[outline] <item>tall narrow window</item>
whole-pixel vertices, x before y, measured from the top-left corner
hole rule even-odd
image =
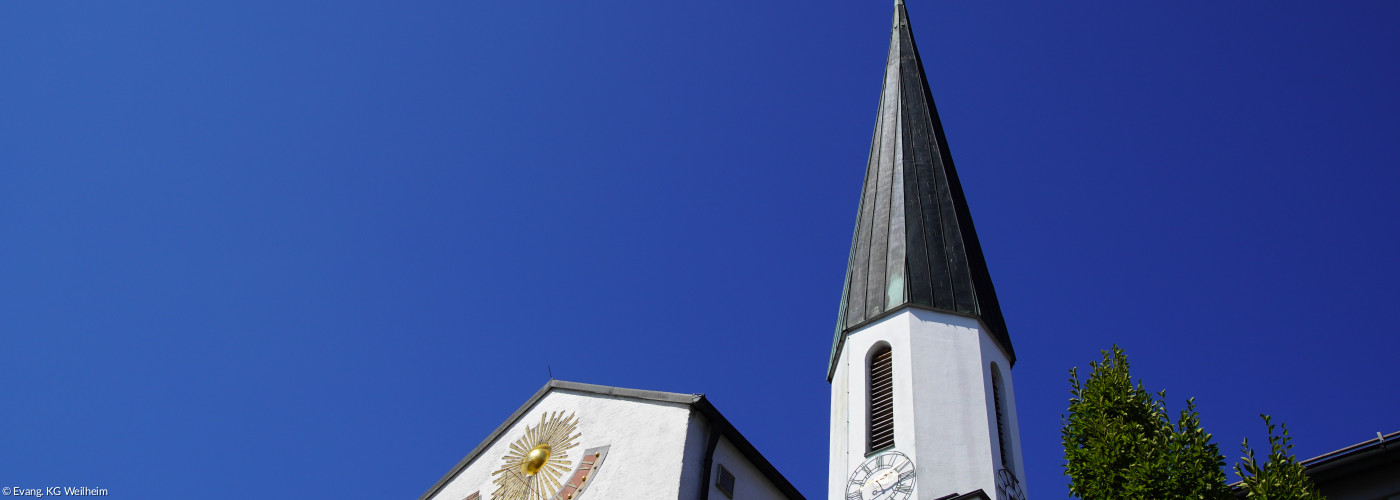
[[[1012,464],[1009,460],[1011,456],[1007,440],[1008,430],[1006,426],[1006,422],[1003,398],[1002,378],[996,365],[992,365],[991,369],[992,373],[992,384],[998,442],[1001,460],[1002,468],[1009,470],[1013,469]]]
[[[869,452],[892,447],[894,443],[894,425],[892,374],[892,351],[888,345],[882,345],[874,350],[869,363],[869,399],[868,430]]]

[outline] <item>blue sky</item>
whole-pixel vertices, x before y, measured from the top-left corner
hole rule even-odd
[[[887,48],[890,2],[527,2],[323,3],[283,2],[10,2],[0,5],[0,397],[0,482],[7,486],[81,485],[108,488],[114,498],[412,498],[424,491],[548,379],[705,394],[809,498],[825,497],[828,397],[825,368]],[[909,2],[911,19],[1019,359],[1014,371],[1030,495],[1064,496],[1058,428],[1068,395],[1067,372],[1117,342],[1151,390],[1166,389],[1173,408],[1196,396],[1203,422],[1233,463],[1240,439],[1262,440],[1261,411],[1289,424],[1300,456],[1313,456],[1400,428],[1395,367],[1400,165],[1400,5],[1392,2]]]

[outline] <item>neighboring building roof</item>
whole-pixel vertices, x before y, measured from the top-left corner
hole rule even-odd
[[[1005,351],[1009,361],[1014,364],[1015,356],[980,245],[914,41],[903,1],[898,0],[896,6],[884,84],[853,239],[828,374],[831,379],[846,334],[903,307],[914,306],[978,317]]]
[[[607,396],[612,396],[639,400],[683,404],[687,405],[704,416],[714,430],[718,431],[743,454],[748,461],[762,472],[772,484],[790,498],[798,500],[805,500],[804,496],[744,437],[735,428],[702,394],[684,394],[623,388],[564,381],[551,379],[468,454],[421,496],[419,500],[427,500],[437,493],[500,437],[550,391],[557,389]]]
[[[1400,430],[1383,436],[1378,432],[1375,438],[1305,460],[1300,462],[1306,473],[1316,486],[1326,494],[1332,483],[1372,471],[1383,466],[1400,463]],[[1239,481],[1230,485],[1237,498],[1245,498],[1247,492]]]
[[[1383,436],[1378,432],[1376,438],[1312,458],[1301,462],[1308,476],[1326,493],[1330,482],[1338,481],[1348,482],[1365,477],[1364,475],[1384,466],[1394,466],[1400,463],[1400,430]],[[1400,486],[1400,478],[1391,478],[1388,483],[1394,486]]]

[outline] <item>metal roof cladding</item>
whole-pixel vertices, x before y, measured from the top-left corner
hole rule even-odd
[[[904,2],[897,0],[885,76],[844,286],[827,380],[834,374],[837,357],[847,334],[879,318],[909,306],[978,317],[1014,364],[1015,356],[994,289],[913,38]]]

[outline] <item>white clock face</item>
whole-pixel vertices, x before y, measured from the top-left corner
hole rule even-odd
[[[897,451],[889,451],[868,459],[852,472],[847,483],[845,500],[906,500],[912,495],[915,483],[915,466],[907,456]]]

